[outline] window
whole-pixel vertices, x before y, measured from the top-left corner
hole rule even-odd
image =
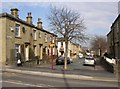
[[[44,39],[45,37],[45,42],[47,42],[47,34],[45,32],[45,36]]]
[[[38,37],[41,38],[41,33],[39,31]]]
[[[20,37],[20,25],[18,24],[16,24],[15,32],[15,36],[18,37]]]
[[[22,27],[22,30],[24,34],[25,32],[25,27]]]
[[[63,42],[61,42],[61,46],[63,46]]]
[[[119,32],[118,21],[116,25],[117,33]]]
[[[53,40],[52,38],[53,43],[55,43],[55,38],[53,36]]]
[[[116,33],[117,31],[116,38],[117,43],[119,39],[119,30],[118,21],[116,24],[116,31],[117,29]]]
[[[15,44],[15,57],[17,57],[17,52],[21,53],[20,52],[20,44]]]
[[[54,36],[50,35],[50,40],[51,44],[53,41],[53,37]]]
[[[34,46],[34,53],[36,57],[37,55],[37,48],[35,44]]]
[[[48,54],[48,50],[46,46],[45,48],[46,52],[46,54]]]
[[[34,40],[37,40],[37,37],[36,30],[34,30]]]

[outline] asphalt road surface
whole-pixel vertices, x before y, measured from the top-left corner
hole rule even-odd
[[[84,58],[76,60],[73,61],[73,63],[69,64],[68,65],[68,70],[80,71],[79,74],[89,76],[98,77],[96,76],[105,77],[112,77],[112,78],[116,77],[114,73],[111,73],[107,71],[100,65],[98,61],[97,62],[94,68],[94,66],[88,66],[90,65],[85,66],[83,65],[84,61]],[[63,66],[65,65],[55,65],[54,67],[57,69],[63,69]]]
[[[81,78],[82,79],[70,79],[63,77],[65,78],[61,78],[49,77],[41,76],[26,74],[10,72],[3,72],[2,77],[2,81],[0,81],[2,83],[2,87],[48,87],[53,89],[54,86],[54,89],[57,89],[57,87],[69,87],[67,88],[72,87],[118,87],[118,83],[113,81],[107,81],[91,80],[85,80]],[[95,77],[100,76],[102,76],[104,78],[108,77],[110,78],[115,77],[114,74],[110,73],[103,69],[100,65],[96,65],[96,68],[95,68],[92,66],[83,66],[83,63],[84,59],[79,59],[77,60],[76,60],[72,63],[68,65],[68,69],[73,70],[80,71],[80,75],[91,76]],[[63,65],[55,65],[56,69],[63,69]]]
[[[118,86],[117,82],[110,82],[98,81],[90,80],[92,81],[86,80],[82,80],[78,79],[80,80],[76,79],[76,80],[74,79],[60,78],[47,77],[32,75],[27,74],[13,73],[7,72],[3,72],[2,77],[2,87],[116,87]]]

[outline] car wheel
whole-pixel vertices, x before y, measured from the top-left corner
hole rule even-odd
[[[83,66],[86,66],[86,64],[83,64]]]
[[[56,62],[56,66],[57,65],[60,63]]]

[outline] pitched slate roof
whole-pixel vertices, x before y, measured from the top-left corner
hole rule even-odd
[[[0,18],[4,18],[4,17],[8,18],[12,20],[14,20],[26,25],[37,29],[38,30],[40,30],[44,32],[48,33],[52,35],[57,36],[57,35],[47,31],[46,30],[42,28],[43,29],[40,29],[34,25],[32,24],[30,24],[23,20],[17,17],[14,17],[13,15],[6,13],[0,13]]]

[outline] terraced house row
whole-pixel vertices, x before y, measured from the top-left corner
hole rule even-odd
[[[1,33],[0,41],[1,45],[0,46],[1,50],[0,51],[2,62],[4,64],[13,64],[17,61],[16,59],[17,53],[18,51],[21,55],[23,62],[26,63],[28,61],[34,62],[35,64],[39,64],[43,62],[49,62],[50,60],[51,51],[50,42],[52,41],[53,45],[54,43],[53,50],[53,55],[56,56],[57,56],[57,35],[54,34],[47,31],[43,29],[41,19],[38,19],[37,26],[33,25],[32,21],[32,17],[31,13],[28,13],[28,16],[26,17],[26,21],[23,20],[19,18],[19,13],[18,15],[19,10],[16,8],[12,8],[11,10],[11,14],[7,13],[1,13],[0,16],[0,20],[1,24],[0,29],[1,30],[0,35]]]
[[[111,29],[109,33],[107,34],[108,46],[108,54],[110,54],[112,58],[115,58],[120,59],[120,14],[119,14],[115,21],[113,23],[111,27]]]

